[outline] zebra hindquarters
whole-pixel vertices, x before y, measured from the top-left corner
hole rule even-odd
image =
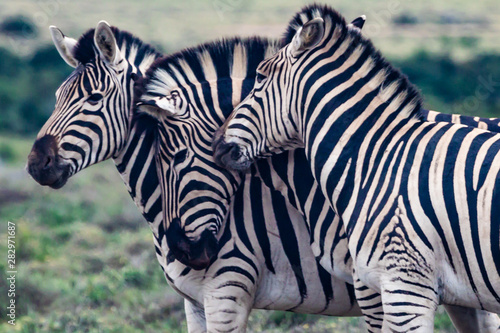
[[[364,285],[380,293],[382,300],[383,315],[382,332],[433,332],[435,312],[439,303],[438,282],[433,251],[424,244],[412,227],[403,204],[400,199],[398,206],[392,214],[385,217],[391,219],[384,226],[382,230],[375,231],[362,240],[363,244],[355,259],[355,281],[359,279],[356,286],[358,291]],[[366,319],[367,313],[362,307]],[[368,314],[374,314],[372,310]]]

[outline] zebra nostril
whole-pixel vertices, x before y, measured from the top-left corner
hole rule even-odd
[[[233,143],[234,144],[231,144],[230,150],[231,154],[230,155],[232,160],[238,160],[242,155],[242,154],[241,150],[238,145]]]
[[[47,156],[46,155],[45,160],[43,167],[44,170],[49,169],[52,165],[53,158],[51,156]]]

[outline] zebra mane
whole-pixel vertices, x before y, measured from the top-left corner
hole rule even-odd
[[[198,83],[217,80],[221,78],[237,77],[242,79],[255,77],[256,68],[264,58],[277,52],[279,45],[279,41],[259,37],[243,38],[233,37],[209,42],[157,59],[148,70],[144,79],[136,82],[136,98],[144,94],[159,95],[165,95],[175,88],[187,84]],[[237,57],[241,57],[241,62],[236,61]]]
[[[141,63],[146,58],[153,55],[156,58],[162,55],[154,49],[154,48],[129,32],[121,30],[113,26],[111,29],[115,36],[118,47],[121,51],[124,44],[125,46],[125,58],[129,59],[132,50],[137,50],[133,63],[137,65]],[[94,35],[95,29],[90,29],[82,35],[75,46],[73,57],[82,64],[86,64],[95,61],[96,57],[96,49],[94,45]]]
[[[326,5],[313,4],[305,7],[291,19],[280,43],[284,46],[290,43],[295,35],[298,29],[310,20],[319,17],[323,18],[325,22],[329,21],[334,29],[339,29],[339,39],[351,38],[353,44],[360,47],[348,47],[344,55],[348,56],[361,47],[368,52],[371,61],[370,65],[370,69],[379,71],[384,74],[381,86],[380,96],[388,96],[392,92],[405,92],[403,104],[405,104],[404,112],[408,114],[408,117],[423,119],[421,112],[423,103],[421,94],[417,87],[410,82],[407,76],[398,69],[392,66],[375,47],[371,41],[360,33],[355,29],[348,29],[346,21],[342,15],[332,8]]]

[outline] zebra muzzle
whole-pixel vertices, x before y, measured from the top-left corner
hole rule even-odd
[[[219,166],[230,169],[239,171],[243,171],[249,168],[251,164],[251,161],[245,157],[242,151],[240,146],[236,143],[232,142],[227,143],[222,135],[216,135],[212,145],[213,151],[213,156],[215,161]]]
[[[68,178],[70,169],[68,165],[60,163],[57,153],[58,150],[56,138],[51,135],[46,135],[37,140],[36,140],[28,157],[27,168],[28,173],[41,185],[48,186],[55,189],[58,189],[65,185]]]
[[[199,240],[195,241],[190,240],[186,235],[180,224],[180,220],[176,218],[171,223],[166,233],[167,243],[169,247],[170,253],[175,259],[187,266],[197,270],[206,269],[215,259],[218,252],[218,241],[214,234],[210,231],[208,229],[203,231]]]

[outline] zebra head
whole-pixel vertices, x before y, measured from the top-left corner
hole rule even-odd
[[[216,134],[213,145],[215,158],[218,163],[235,170],[244,170],[257,158],[269,156],[286,150],[303,147],[303,119],[299,116],[298,109],[311,103],[310,96],[301,91],[308,91],[311,87],[323,84],[326,79],[323,75],[327,69],[321,69],[322,57],[317,54],[328,52],[333,48],[348,47],[341,43],[346,34],[360,38],[360,29],[354,29],[339,15],[335,20],[328,16],[323,18],[323,11],[331,10],[326,7],[314,5],[306,8],[292,19],[284,38],[284,47],[273,56],[260,63],[256,71],[257,78],[254,88],[249,95],[235,110]],[[316,74],[316,67],[320,68]]]
[[[252,89],[255,77],[255,68],[265,57],[275,53],[278,49],[278,42],[257,38],[242,39],[234,38],[205,44],[159,59],[148,71],[144,80],[138,81],[138,109],[158,118],[158,144],[156,156],[162,192],[164,224],[168,246],[175,259],[195,269],[203,269],[209,265],[218,252],[218,239],[229,211],[231,198],[242,181],[240,174],[218,166],[213,159],[211,145],[213,135],[238,103]]]
[[[188,105],[184,96],[179,94],[177,102],[178,109],[185,117],[172,115],[159,126],[157,161],[158,172],[162,189],[163,207],[163,214],[166,227],[166,240],[172,255],[181,262],[195,269],[205,269],[215,257],[218,251],[218,236],[229,211],[230,201],[242,179],[238,173],[230,172],[216,165],[213,160],[210,144],[213,133],[208,132],[195,117],[189,116],[189,109],[194,105]]]
[[[133,79],[146,69],[135,65],[139,57],[143,66],[150,65],[156,56],[152,48],[129,42],[135,38],[127,33],[110,26],[102,20],[95,29],[91,29],[77,41],[64,35],[60,30],[51,25],[50,30],[54,44],[65,62],[75,69],[56,92],[56,103],[54,111],[40,131],[28,157],[27,170],[38,183],[57,189],[63,186],[69,177],[86,167],[119,154],[123,147],[127,138],[131,119]],[[142,61],[151,56],[151,61]],[[142,46],[142,51],[137,50]]]

